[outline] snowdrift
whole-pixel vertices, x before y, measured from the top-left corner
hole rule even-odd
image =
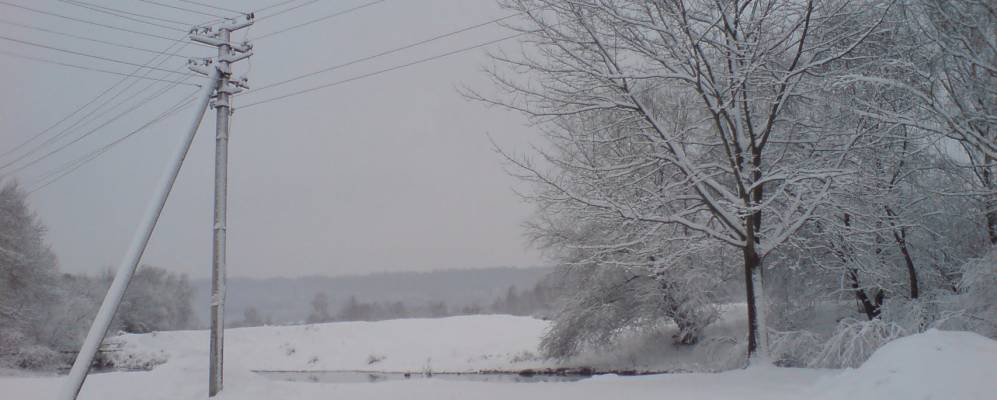
[[[893,341],[879,349],[859,368],[845,370],[836,376],[824,379],[816,385],[816,398],[823,400],[841,399],[856,400],[906,399],[929,400],[988,400],[997,399],[997,341],[969,332],[961,332],[930,330],[925,333],[910,336]]]

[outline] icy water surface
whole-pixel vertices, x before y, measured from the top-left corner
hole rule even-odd
[[[568,382],[578,381],[590,377],[581,375],[523,375],[515,373],[434,373],[430,374],[420,373],[386,372],[351,371],[254,371],[273,380],[297,382],[346,383],[372,383],[413,379],[425,379],[430,378],[446,380],[461,381],[504,383]]]

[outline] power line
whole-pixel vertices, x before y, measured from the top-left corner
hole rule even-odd
[[[64,0],[58,0],[58,1],[75,6],[87,9],[96,12],[106,14],[133,21],[165,29],[182,32],[186,32],[186,29],[179,29],[173,26],[169,26],[132,17],[126,14],[138,15],[125,11],[117,10],[112,8],[83,2],[82,1]],[[186,26],[193,25],[185,23],[167,20],[169,22]],[[151,18],[159,20],[160,18],[139,15],[145,18]]]
[[[517,13],[464,27],[457,30],[438,35],[401,46],[375,54],[307,73],[283,80],[258,87],[245,94],[253,93],[323,73],[331,71],[391,54],[419,46],[428,43],[456,35],[521,15],[521,13]]]
[[[0,23],[39,31],[87,41],[123,48],[157,54],[165,54],[160,51],[118,43],[108,41],[85,36],[58,31],[42,27],[34,26],[6,20],[0,19]],[[179,58],[191,58],[194,56],[190,56],[175,54],[168,54],[169,56]]]
[[[228,17],[220,15],[202,11],[172,5],[163,3],[157,1],[149,0],[139,0],[139,1],[155,5],[162,7],[174,9],[191,13],[197,14],[219,18],[228,18]]]
[[[384,2],[386,0],[375,0],[360,5],[317,18],[279,30],[265,34],[254,39],[259,40],[295,29],[318,22],[343,15],[365,8]]]
[[[99,8],[113,12],[121,13],[143,18],[182,25],[186,28],[194,25],[187,21],[169,19],[156,16],[122,10],[118,8],[94,4],[80,0],[58,0],[60,1],[77,3]]]
[[[193,4],[222,11],[245,15],[248,13],[241,11],[235,10],[217,6],[196,1],[188,0],[177,0],[186,3]]]
[[[85,66],[30,56],[15,53],[4,50],[0,50],[0,54],[12,57],[39,62],[52,64],[79,69],[127,77],[133,76],[127,73],[126,73]],[[169,83],[178,83],[182,85],[195,86],[200,86],[198,85],[182,81],[145,77],[141,77],[137,79],[141,79]]]
[[[5,152],[1,154],[0,157],[4,157],[15,152],[26,145],[54,128],[70,118],[74,116],[84,109],[98,100],[113,89],[124,80],[120,80],[118,83],[106,89],[97,96],[92,99],[58,121],[54,124],[34,135],[30,138]]]
[[[64,19],[93,25],[115,30],[171,41],[176,42],[184,39],[175,39],[168,37],[120,27],[68,16],[56,13],[32,8],[0,0],[0,4],[22,9],[33,12],[56,17]]]
[[[275,17],[294,10],[317,2],[320,0],[310,0],[303,3],[271,14],[262,16],[255,20],[260,21]],[[290,3],[297,0],[293,0],[275,4],[258,11],[263,11],[266,9],[271,8]]]
[[[11,154],[60,125],[63,122],[73,117],[94,103],[131,78],[143,79],[160,80],[147,77],[153,71],[142,68],[137,68],[129,74],[112,72],[112,73],[125,76],[124,77],[86,103],[76,109],[68,115],[47,128],[37,133],[30,138],[4,153],[0,157],[4,157]],[[62,136],[70,129],[78,125],[95,114],[99,109],[104,107],[110,100],[106,100],[92,111],[58,133],[55,137],[48,140],[17,158],[14,162],[18,161],[31,154]],[[179,44],[183,43],[180,47],[173,51],[174,54],[185,48],[189,44],[182,42],[175,42],[163,50],[162,55],[166,55],[171,49]],[[119,96],[136,84],[138,79],[114,95],[114,97]],[[161,55],[157,55],[146,62],[146,66],[154,63]],[[166,81],[172,83],[176,83],[188,85],[193,85],[188,83],[180,81]],[[166,57],[156,65],[157,67],[161,65],[166,61]],[[141,76],[137,75],[144,70],[146,72]]]
[[[466,47],[399,65],[360,75],[346,79],[325,84],[306,89],[300,90],[250,103],[239,108],[243,109],[299,95],[342,84],[366,78],[401,69],[431,61],[483,47],[524,35],[526,32],[520,32],[512,35]]]
[[[0,40],[5,40],[18,43],[52,50],[62,52],[69,54],[97,59],[105,61],[118,63],[131,66],[143,67],[155,70],[163,71],[184,76],[194,76],[190,74],[162,68],[143,66],[145,65],[121,60],[79,52],[36,43],[8,37],[4,36],[0,36]]]
[[[152,83],[124,98],[102,111],[99,111],[106,106],[136,85],[140,81],[136,80],[111,97],[69,126],[63,129],[57,134],[16,159],[0,167],[1,168],[8,166],[49,145],[55,143],[64,137],[74,129],[79,126],[84,126],[93,121],[101,118],[105,115],[125,104],[152,88],[157,83]]]
[[[116,115],[110,119],[83,134],[45,154],[9,171],[12,174],[23,170],[53,155],[58,152],[63,150],[87,137],[108,125],[116,121],[129,113],[141,107],[176,87],[178,84],[172,84],[138,102],[128,109]],[[0,167],[5,168],[14,162],[10,162]]]
[[[170,117],[180,111],[189,107],[193,98],[193,94],[185,97],[183,100],[131,132],[75,160],[68,162],[44,175],[38,180],[39,184],[26,193],[31,194],[44,188],[54,183],[93,160],[101,156],[112,148],[118,145],[131,137],[144,131],[148,128]]]
[[[270,9],[278,7],[297,1],[298,0],[285,0],[280,2],[279,2],[256,10],[255,13],[266,11]]]
[[[126,102],[130,101],[152,87],[152,85],[147,86],[141,90],[136,92],[114,105],[101,112],[95,116],[99,110],[103,108],[110,102],[132,87],[133,83],[106,101],[90,112],[62,130],[54,136],[48,139],[12,160],[0,166],[0,170],[15,164],[20,161],[52,144],[56,143],[78,126],[84,126],[91,121],[99,119],[108,113],[116,109]],[[24,165],[13,170],[12,172],[16,172],[24,168],[37,161],[32,161],[31,163]],[[119,118],[124,114],[121,114],[106,122],[103,126]],[[176,83],[159,93],[161,94],[176,86]],[[82,136],[87,136],[93,132],[88,132]],[[74,142],[83,138],[81,137],[73,141]],[[125,112],[134,111],[134,108]],[[145,102],[152,101],[147,99]]]

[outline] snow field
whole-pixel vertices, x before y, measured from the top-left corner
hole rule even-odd
[[[295,383],[270,380],[251,371],[261,369],[422,371],[428,363],[436,371],[472,371],[482,369],[517,369],[554,365],[522,354],[533,353],[548,322],[522,317],[500,316],[469,316],[452,318],[338,323],[300,326],[230,329],[226,337],[226,369],[223,400],[304,399],[477,399],[490,400],[569,399],[578,400],[619,399],[782,400],[805,398],[819,400],[913,399],[992,400],[997,392],[997,341],[967,332],[932,331],[897,340],[879,350],[858,369],[828,370],[758,367],[719,373],[687,373],[632,377],[604,375],[576,382],[536,383],[491,383],[420,379],[374,383]],[[79,400],[183,400],[204,399],[207,391],[207,331],[182,331],[140,335],[126,335],[115,338],[133,358],[162,357],[167,361],[150,371],[105,373],[89,376]],[[0,396],[4,399],[49,399],[57,393],[63,377],[0,377]],[[381,360],[370,363],[372,353]]]

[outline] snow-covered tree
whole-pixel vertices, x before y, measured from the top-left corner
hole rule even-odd
[[[878,29],[877,3],[858,6],[846,1],[804,1],[782,0],[695,2],[686,1],[510,0],[502,4],[526,16],[516,28],[527,34],[527,49],[519,56],[494,55],[495,60],[506,67],[492,70],[495,81],[511,96],[497,99],[477,98],[525,112],[543,125],[551,150],[537,150],[549,168],[523,158],[509,157],[538,188],[533,196],[548,221],[571,220],[581,224],[597,221],[601,243],[564,241],[566,245],[590,248],[598,255],[627,253],[623,265],[649,266],[653,255],[653,269],[667,268],[689,256],[716,252],[718,247],[737,248],[744,277],[748,318],[748,353],[755,354],[766,343],[762,274],[765,260],[813,220],[818,210],[827,203],[838,180],[850,173],[843,161],[864,131],[837,129],[826,113],[816,112],[820,97],[830,90],[834,75],[831,66],[848,56]],[[550,237],[571,237],[556,229],[550,229]]]
[[[903,14],[898,16],[894,32],[906,45],[878,54],[878,69],[856,74],[853,79],[866,84],[874,90],[898,92],[912,107],[897,109],[866,100],[864,115],[887,123],[906,126],[945,140],[940,140],[946,153],[959,153],[950,162],[972,172],[966,182],[970,185],[960,192],[950,194],[960,196],[973,196],[980,204],[978,208],[991,244],[997,244],[997,38],[997,17],[992,2],[987,0],[910,0],[902,3]]]
[[[0,186],[0,350],[0,354],[10,353],[19,347],[36,344],[44,326],[45,311],[53,301],[56,290],[55,282],[57,271],[56,258],[44,240],[45,228],[28,206],[25,193],[14,181]]]

